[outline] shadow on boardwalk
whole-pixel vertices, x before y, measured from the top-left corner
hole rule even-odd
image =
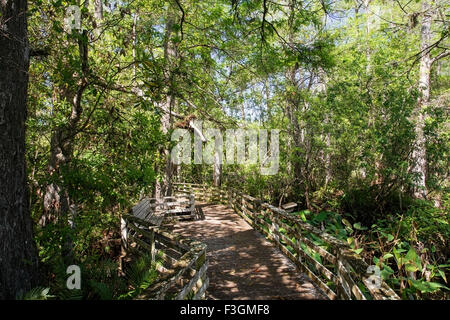
[[[252,229],[244,220],[224,205],[199,204],[203,209],[205,216],[205,220],[178,223],[175,227],[175,232],[180,233],[185,236],[197,239],[207,244],[209,264],[208,275],[210,279],[210,285],[207,292],[208,299],[326,299],[325,295],[311,282],[307,276],[298,272],[294,264],[287,258],[274,246],[260,234]]]

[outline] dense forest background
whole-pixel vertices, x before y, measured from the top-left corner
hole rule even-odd
[[[225,0],[209,1],[179,0],[89,1],[35,0],[27,3],[28,37],[30,54],[25,155],[29,190],[28,199],[40,264],[41,285],[60,298],[130,298],[129,287],[116,274],[120,243],[120,216],[144,195],[164,196],[171,193],[171,182],[180,181],[238,186],[242,191],[277,206],[292,201],[300,204],[299,215],[349,243],[356,252],[369,262],[380,266],[383,278],[405,299],[444,299],[448,293],[450,226],[449,165],[450,129],[449,2],[444,0],[391,1],[383,0],[254,0]],[[280,167],[277,175],[261,175],[257,165],[172,165],[169,158],[172,130],[186,125],[193,118],[203,121],[203,127],[280,129]],[[81,266],[89,285],[77,292],[65,290],[66,265],[74,261]],[[81,7],[81,29],[67,29],[68,5]]]

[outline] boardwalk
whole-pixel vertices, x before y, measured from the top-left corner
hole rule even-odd
[[[181,222],[176,225],[174,231],[190,238],[195,238],[207,244],[209,264],[208,275],[211,282],[207,292],[207,299],[327,299],[307,277],[298,273],[293,263],[260,234],[252,229],[244,220],[224,205],[199,204],[203,209],[206,219],[189,222]]]

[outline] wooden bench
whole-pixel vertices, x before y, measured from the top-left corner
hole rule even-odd
[[[195,203],[195,198],[194,194],[186,194],[177,194],[171,197],[165,197],[164,200],[166,205],[166,209],[165,213],[167,217],[177,220],[193,220],[197,217]]]
[[[144,221],[149,222],[156,226],[160,226],[164,219],[165,215],[163,210],[158,210],[159,204],[151,200],[155,200],[153,199],[146,197],[140,202],[131,209],[131,214],[135,217]]]
[[[151,198],[147,197],[143,199],[131,209],[130,215],[159,227],[167,217],[170,220],[184,220],[195,219],[198,215],[195,206],[195,198],[193,194],[180,194],[182,195],[177,195],[166,197],[162,199]]]
[[[294,212],[294,211],[297,207],[297,203],[291,202],[288,203],[281,206],[282,209],[289,213]]]

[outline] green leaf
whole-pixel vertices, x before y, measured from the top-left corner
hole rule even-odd
[[[409,280],[414,287],[423,293],[431,293],[436,291],[440,289],[443,289],[450,290],[449,288],[439,283],[433,282],[428,282],[420,280],[409,279]]]
[[[365,227],[361,226],[361,223],[357,222],[359,223],[355,223],[353,226],[355,229],[360,230],[367,230],[367,227]]]
[[[379,261],[379,258],[378,258],[374,256],[373,259],[374,264],[377,265],[378,265]]]
[[[301,212],[299,213],[301,218],[305,223],[307,220],[305,213],[306,212]]]
[[[446,283],[447,283],[447,280],[444,272],[443,271],[438,269],[438,272],[442,278],[443,278]]]
[[[347,239],[347,243],[350,245],[352,245],[354,242],[355,241],[353,237],[348,237]]]
[[[417,254],[417,253],[413,247],[411,247],[407,253],[405,257],[405,258],[408,262],[408,268],[411,269],[406,271],[412,271],[412,272],[419,270],[423,269],[422,268],[420,257]],[[413,271],[412,270],[414,269],[417,269]]]
[[[325,220],[328,216],[328,213],[326,212],[320,212],[319,214],[315,216],[313,220],[317,222],[321,222]]]
[[[352,226],[348,220],[344,219],[342,219],[342,223],[349,228],[352,229]]]
[[[394,255],[390,253],[388,253],[384,255],[383,258],[384,260],[388,260],[390,258],[394,257]]]
[[[414,264],[409,263],[405,264],[405,270],[409,272],[415,272],[419,270],[419,268]]]

